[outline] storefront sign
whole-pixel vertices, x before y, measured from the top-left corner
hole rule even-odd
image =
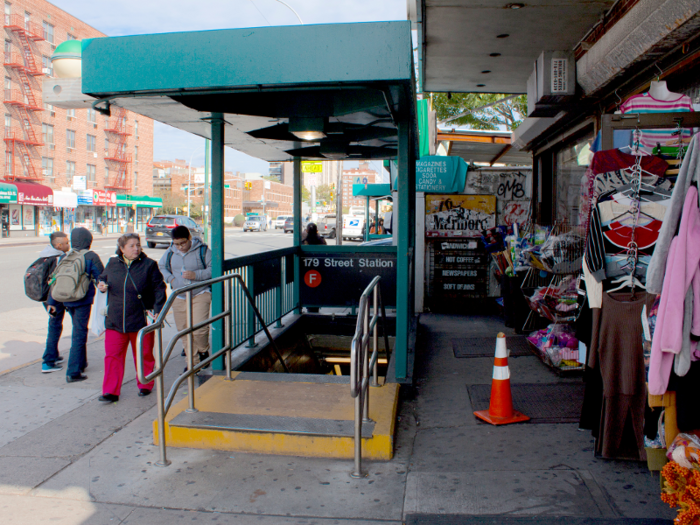
[[[302,281],[301,287],[301,300],[304,305],[320,306],[357,305],[363,291],[376,275],[381,276],[381,293],[385,306],[395,306],[396,298],[397,257],[395,253],[322,253],[324,254],[301,256],[300,269]]]
[[[429,302],[433,310],[438,311],[445,308],[448,312],[455,306],[455,302],[463,304],[465,299],[469,298],[484,297],[488,295],[489,272],[489,258],[479,240],[465,240],[459,243],[452,240],[436,239],[428,242],[428,258],[430,262],[428,274],[428,290]]]
[[[85,206],[93,206],[93,192],[90,190],[79,192],[78,197],[78,204]]]
[[[301,169],[302,173],[322,173],[322,162],[302,161],[301,165]]]
[[[416,162],[416,191],[430,193],[455,193],[463,191],[465,184],[468,168],[466,163],[461,157],[451,156],[427,156]]]
[[[426,195],[426,221],[425,225],[426,237],[480,237],[482,231],[495,226],[496,214],[496,195]]]
[[[78,195],[72,192],[60,191],[54,191],[54,207],[61,208],[74,208],[78,206]]]
[[[116,192],[113,192],[101,190],[93,190],[92,195],[93,205],[98,206],[116,207],[117,203],[117,196]]]
[[[75,175],[77,176],[73,176],[73,190],[78,191],[86,191],[87,189],[87,176],[79,176]]]
[[[53,206],[53,192],[51,188],[39,184],[29,183],[12,183],[17,189],[17,202],[20,204],[36,206]]]
[[[17,190],[15,186],[10,184],[0,183],[0,203],[8,204],[11,203],[17,203]]]

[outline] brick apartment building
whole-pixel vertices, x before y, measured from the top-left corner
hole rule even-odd
[[[97,231],[103,223],[110,232],[133,226],[136,231],[143,231],[146,222],[160,205],[152,198],[153,120],[114,107],[110,118],[90,109],[62,110],[42,102],[42,81],[53,76],[50,58],[57,46],[64,41],[106,36],[100,32],[44,0],[15,0],[4,3],[4,110],[4,140],[5,154],[0,157],[2,175],[0,183],[16,187],[17,200],[11,196],[0,201],[3,235],[22,236],[46,235],[56,230],[68,231],[77,224]]]
[[[247,180],[252,183],[252,189],[243,191],[243,214],[250,213],[255,213],[264,214],[273,219],[281,215],[287,216],[293,214],[293,187],[285,184],[263,179],[256,180]]]
[[[346,169],[343,170],[343,193],[342,198],[343,206],[366,206],[366,197],[353,197],[353,184],[361,184],[366,177],[368,185],[377,182],[381,182],[379,175],[375,170],[371,168],[369,162],[365,161],[359,163],[358,168]]]

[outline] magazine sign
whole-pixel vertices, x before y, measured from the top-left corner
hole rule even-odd
[[[426,237],[430,238],[439,237],[480,237],[483,230],[495,227],[496,223],[496,196],[492,195],[426,195],[426,220],[425,225]]]

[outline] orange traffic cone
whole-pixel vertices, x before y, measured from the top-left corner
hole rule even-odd
[[[491,390],[491,394],[489,410],[479,411],[474,412],[475,416],[490,424],[499,425],[522,422],[529,420],[528,416],[513,410],[512,397],[510,383],[510,374],[508,364],[505,334],[499,333],[497,337],[494,368]]]

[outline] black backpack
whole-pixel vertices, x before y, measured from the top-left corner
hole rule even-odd
[[[57,256],[53,256],[36,259],[25,272],[24,279],[25,295],[35,301],[44,302],[48,299],[50,288],[50,278],[53,271],[55,269],[58,258]]]
[[[202,244],[199,248],[199,253],[203,268],[206,269],[206,262],[205,258],[208,247],[206,244]],[[165,266],[166,270],[170,273],[172,273],[172,268],[171,261],[173,254],[172,250],[168,250]]]

